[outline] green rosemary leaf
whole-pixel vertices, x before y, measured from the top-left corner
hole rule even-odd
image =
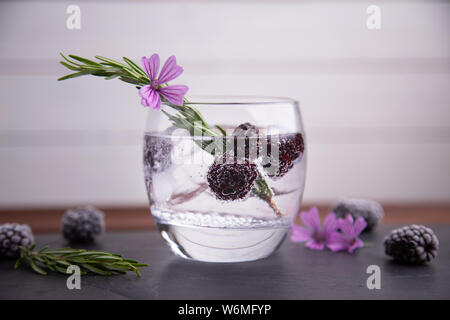
[[[65,261],[60,260],[56,260],[55,264],[64,265],[62,266],[69,267],[71,264]]]
[[[61,248],[63,249],[55,250],[48,250],[47,249],[46,254],[66,254],[73,254],[83,252],[85,252],[86,251],[81,249],[77,249]]]
[[[137,263],[138,263],[138,261],[130,259],[123,259],[124,262],[134,263],[132,264]]]
[[[32,260],[34,259],[29,259],[29,262],[32,269],[37,273],[43,275],[47,275],[47,271],[46,273],[43,269],[36,265],[34,261]]]
[[[110,76],[106,76],[105,79],[106,80],[110,80],[118,77],[120,75],[114,74]]]
[[[42,259],[44,259],[46,265],[50,265],[53,266],[57,264],[56,261],[49,259],[44,255],[42,255]]]
[[[78,71],[80,70],[79,67],[73,66],[64,61],[60,61],[60,65],[61,64],[69,69],[74,71]]]
[[[107,58],[102,56],[97,55],[94,57],[102,61],[103,61],[108,65],[117,66],[121,68],[123,68],[127,66],[119,62],[112,59]]]
[[[42,257],[38,256],[33,256],[33,259],[45,265],[45,261]]]
[[[112,265],[119,266],[123,266],[127,267],[131,265],[131,263],[123,261],[123,259],[120,261],[115,261],[111,263]]]
[[[56,271],[58,267],[59,266],[49,264],[45,264],[46,267],[52,271]]]
[[[137,85],[140,84],[140,81],[135,79],[136,78],[133,78],[125,76],[119,76],[119,79],[125,82]]]
[[[103,266],[108,267],[119,269],[122,270],[130,270],[130,269],[134,270],[136,268],[134,267],[129,267],[132,265],[128,264],[124,264],[115,263],[111,264],[106,264]]]
[[[56,271],[55,270],[57,271],[64,274],[67,274],[67,268],[63,268],[59,266],[55,266],[54,268],[56,269],[52,271]]]
[[[140,263],[133,263],[133,266],[138,267],[148,267],[148,264]]]
[[[49,246],[48,245],[44,246],[40,251],[39,249],[38,253],[42,253],[46,250],[47,250]]]
[[[20,257],[16,262],[14,266],[14,269],[18,269],[21,263],[24,258],[22,257]]]
[[[21,257],[25,257],[28,253],[28,249],[22,246],[19,246],[19,248],[21,251]]]
[[[220,126],[219,125],[215,125],[216,128],[219,129],[219,130],[222,134],[223,136],[227,136],[227,134],[225,130]]]
[[[123,60],[134,70],[146,78],[147,78],[147,74],[137,65],[132,61],[126,57],[123,57]]]
[[[197,116],[202,122],[204,124],[207,126],[208,126],[206,122],[201,114],[197,109],[193,107],[188,107],[192,110],[194,111]]]
[[[125,75],[128,76],[137,80],[138,81],[141,76],[140,74],[136,72],[132,69],[127,67],[123,67],[125,68],[122,68],[122,71],[127,74]]]
[[[84,264],[84,263],[80,266],[94,273],[102,275],[111,275],[111,272],[105,271],[95,267],[88,264]]]
[[[198,117],[196,113],[190,108],[181,108],[177,107],[173,109],[175,109],[182,115],[186,118],[190,119],[192,121],[190,122],[201,121]]]
[[[103,77],[109,77],[113,75],[114,73],[107,70],[96,70],[94,71],[89,71],[88,75],[89,74],[90,74],[94,76]],[[120,76],[118,73],[117,76]]]
[[[86,64],[96,66],[100,66],[100,64],[94,61],[81,57],[75,55],[71,55],[70,53],[69,57],[76,60]]]
[[[95,256],[97,257],[92,257],[89,259],[102,262],[107,261],[107,262],[122,261],[123,259],[118,257],[108,256]]]
[[[80,264],[84,263],[89,262],[89,260],[82,258],[66,258],[65,260],[69,263],[76,264]]]
[[[95,66],[91,65],[84,65],[79,67],[80,71],[88,71],[92,73],[98,72],[102,72],[103,70],[103,72],[107,71],[102,69],[104,68],[99,68]]]
[[[74,257],[91,256],[99,256],[104,255],[108,256],[112,255],[108,253],[103,251],[81,251],[83,252],[79,252],[66,256],[66,258],[70,257]]]
[[[254,192],[257,194],[272,196],[273,196],[273,193],[271,189],[264,178],[260,175],[258,175],[258,177],[255,181],[255,185]]]
[[[61,53],[60,54],[63,58],[65,60],[70,64],[78,66],[82,66],[81,65],[75,62],[70,60],[65,56]]]
[[[81,76],[89,74],[89,72],[83,72],[85,71],[81,72],[82,71],[75,73],[67,75],[57,79],[59,81],[65,80]]]

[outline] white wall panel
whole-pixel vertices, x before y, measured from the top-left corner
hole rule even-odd
[[[228,2],[200,1],[160,1],[152,2],[82,1],[78,3],[82,13],[82,25],[80,31],[67,30],[65,26],[67,2],[15,1],[0,4],[2,10],[0,24],[1,35],[0,58],[27,59],[31,58],[46,59],[53,58],[61,50],[91,55],[98,48],[112,56],[120,57],[125,54],[139,57],[144,53],[149,54],[156,50],[165,55],[174,53],[186,60],[200,60],[207,57],[212,60],[235,59],[267,59],[276,60],[310,58],[330,58],[343,57],[362,58],[447,57],[449,45],[448,31],[450,27],[448,12],[450,4],[446,2],[424,1],[415,2],[391,1],[382,3],[382,29],[378,32],[369,31],[366,27],[366,7],[374,2],[366,1],[317,1],[279,2],[274,0],[262,2],[256,1],[232,1]]]
[[[308,127],[349,127],[375,127],[379,126],[398,127],[450,127],[450,76],[446,74],[415,74],[411,75],[397,74],[390,75],[382,74],[371,75],[365,74],[344,75],[336,74],[311,75],[273,74],[245,75],[189,75],[189,68],[176,83],[187,83],[190,88],[189,94],[219,94],[288,96],[299,100]],[[116,80],[108,81],[98,78],[79,78],[57,83],[56,76],[23,76],[19,77],[3,76],[0,80],[0,99],[2,106],[0,110],[0,128],[4,130],[97,130],[120,130],[141,129],[144,122],[143,109],[140,105],[137,90],[132,86],[121,83]],[[61,68],[60,73],[66,72]]]

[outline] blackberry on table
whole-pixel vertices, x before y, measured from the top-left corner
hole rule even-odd
[[[282,177],[293,167],[295,160],[301,157],[304,151],[304,141],[303,137],[301,133],[295,133],[297,134],[281,135],[279,136],[279,140],[277,144],[279,152],[278,158],[278,168],[272,167],[274,162],[272,155],[271,145],[272,141],[272,136],[268,136],[266,144],[267,146],[267,157],[265,162],[263,165],[264,170],[269,177],[275,180]]]
[[[395,261],[408,264],[423,264],[431,261],[436,258],[439,246],[439,240],[432,230],[422,225],[409,225],[392,231],[384,240],[385,252],[388,256],[392,256]]]
[[[34,244],[34,238],[31,229],[28,225],[23,224],[11,223],[8,223],[0,225],[0,257],[16,257],[20,255],[20,245],[27,248]]]
[[[363,232],[370,232],[380,223],[384,216],[384,212],[382,206],[377,202],[372,200],[358,199],[344,199],[337,202],[334,206],[331,211],[335,213],[337,217],[345,218],[349,213],[355,220],[360,217],[361,217],[366,221],[367,225]]]
[[[207,174],[207,181],[210,188],[218,199],[223,200],[232,200],[243,199],[250,192],[257,177],[258,173],[256,164],[252,163],[247,160],[242,161],[242,163],[238,162],[237,157],[231,157],[224,155],[226,156],[220,158],[220,162],[216,160],[210,167]]]
[[[105,228],[104,223],[104,213],[96,208],[91,206],[87,206],[74,209],[67,210],[62,219],[62,233],[65,239],[71,243],[92,243],[98,235],[102,234]]]
[[[234,137],[232,141],[233,145],[234,156],[240,158],[244,158],[248,160],[253,160],[258,157],[261,146],[261,141],[259,137],[259,129],[255,126],[248,122],[241,124],[235,128],[232,134]]]

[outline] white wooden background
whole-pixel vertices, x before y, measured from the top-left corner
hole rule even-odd
[[[164,58],[173,53],[186,71],[177,82],[189,85],[191,94],[230,94],[286,96],[300,100],[309,142],[308,172],[305,201],[327,202],[342,196],[369,197],[388,202],[450,202],[450,3],[446,1],[255,1],[96,1],[4,1],[0,2],[0,207],[64,206],[89,203],[100,205],[145,205],[146,201],[141,164],[141,133],[146,116],[134,88],[115,81],[85,78],[59,83],[55,79],[67,72],[58,65],[58,51],[87,56],[98,54],[119,58],[123,55],[136,59],[157,52]],[[366,9],[371,3],[381,7],[382,28],[378,32],[366,28]],[[70,3],[81,7],[81,30],[67,30],[65,10]]]

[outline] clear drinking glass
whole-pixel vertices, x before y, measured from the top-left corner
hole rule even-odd
[[[195,107],[211,127],[218,125],[227,132],[225,137],[218,129],[216,138],[196,132],[191,133],[184,129],[175,127],[165,114],[159,110],[149,110],[144,139],[144,171],[151,211],[160,232],[175,254],[188,259],[213,262],[234,262],[255,260],[269,256],[281,245],[300,208],[305,184],[306,158],[304,145],[305,139],[299,106],[295,100],[285,98],[216,96],[195,97],[189,105]],[[173,108],[163,105],[162,110],[174,114]],[[218,148],[208,149],[213,145]]]

